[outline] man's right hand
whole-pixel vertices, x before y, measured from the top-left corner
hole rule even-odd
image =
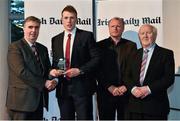
[[[112,85],[109,87],[108,86],[108,91],[114,96],[118,96],[119,95],[118,88],[116,86]]]
[[[55,80],[46,80],[45,87],[50,91],[54,90],[57,84],[57,81]]]
[[[64,74],[64,70],[54,69],[52,69],[49,74],[54,77],[56,77],[60,76]]]

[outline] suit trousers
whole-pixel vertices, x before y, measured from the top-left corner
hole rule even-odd
[[[161,115],[153,115],[141,113],[135,113],[131,112],[129,115],[130,117],[131,118],[127,120],[167,120],[167,116]]]
[[[124,120],[125,114],[125,108],[124,97],[122,96],[116,96],[118,97],[108,95],[103,93],[103,94],[100,92],[98,92],[97,101],[98,101],[98,105],[99,119],[102,120],[115,120],[116,118],[116,112],[117,114],[117,119],[120,120]]]
[[[77,119],[78,120],[93,120],[93,108],[92,99],[92,95],[80,96],[79,96],[75,94],[68,94],[68,96],[64,97],[58,97],[58,103],[60,110],[60,114],[61,118],[59,119],[64,120],[73,120]]]

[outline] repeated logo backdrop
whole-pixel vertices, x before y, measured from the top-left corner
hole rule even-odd
[[[126,24],[125,29],[125,33],[124,31],[123,37],[131,40],[137,43],[138,47],[141,47],[138,39],[137,32],[139,28],[142,24],[146,24],[148,23],[152,24],[158,28],[158,32],[157,43],[163,47],[162,23],[163,22],[162,17],[162,0],[96,0],[95,5],[95,11],[96,9],[95,17],[93,17],[92,8],[92,0],[25,0],[24,4],[25,6],[25,17],[32,15],[37,17],[41,19],[41,27],[39,36],[37,41],[48,47],[50,55],[51,51],[51,38],[56,35],[63,31],[63,28],[61,20],[61,12],[63,8],[67,5],[73,5],[77,9],[78,15],[78,21],[77,26],[82,29],[93,31],[93,26],[95,26],[96,30],[96,40],[99,41],[105,38],[109,37],[108,28],[108,23],[109,19],[116,16],[124,18],[125,24]],[[44,110],[44,120],[59,120],[60,116],[57,101],[55,95],[55,91],[50,92],[49,111]],[[96,97],[93,98],[94,104],[94,118],[96,118],[97,111],[96,108]],[[96,25],[93,24],[93,18],[96,18]],[[51,60],[51,55],[50,58]]]

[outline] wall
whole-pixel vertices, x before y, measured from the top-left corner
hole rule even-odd
[[[173,50],[175,55],[176,71],[176,73],[180,74],[180,46],[179,48],[180,42],[180,24],[180,13],[179,15],[180,7],[180,0],[163,0],[163,22],[164,38],[164,46],[168,48]]]
[[[180,46],[179,48],[180,42],[180,22],[179,24],[180,18],[180,13],[179,15],[180,7],[180,0],[163,0],[163,23],[164,43],[164,47],[166,47],[173,50],[174,51],[176,67],[176,74],[180,74]],[[177,100],[180,100],[179,93],[177,92],[180,92],[179,83],[180,85],[180,76],[176,76],[175,80],[175,84],[169,89],[170,107],[178,109],[179,110],[173,110],[171,109],[169,116],[169,120],[179,120],[180,118],[180,102]]]

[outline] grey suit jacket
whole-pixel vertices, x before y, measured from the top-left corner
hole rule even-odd
[[[7,103],[6,101],[7,108],[19,111],[35,111],[40,101],[40,95],[43,94],[45,100],[45,104],[48,104],[48,94],[44,87],[46,79],[47,79],[50,67],[50,63],[47,48],[41,44],[40,43],[36,43],[37,49],[38,51],[41,64],[41,68],[38,63],[36,59],[36,58],[33,53],[30,46],[29,47],[28,43],[23,39],[9,45],[8,51],[7,58],[9,69],[9,80],[7,96]]]

